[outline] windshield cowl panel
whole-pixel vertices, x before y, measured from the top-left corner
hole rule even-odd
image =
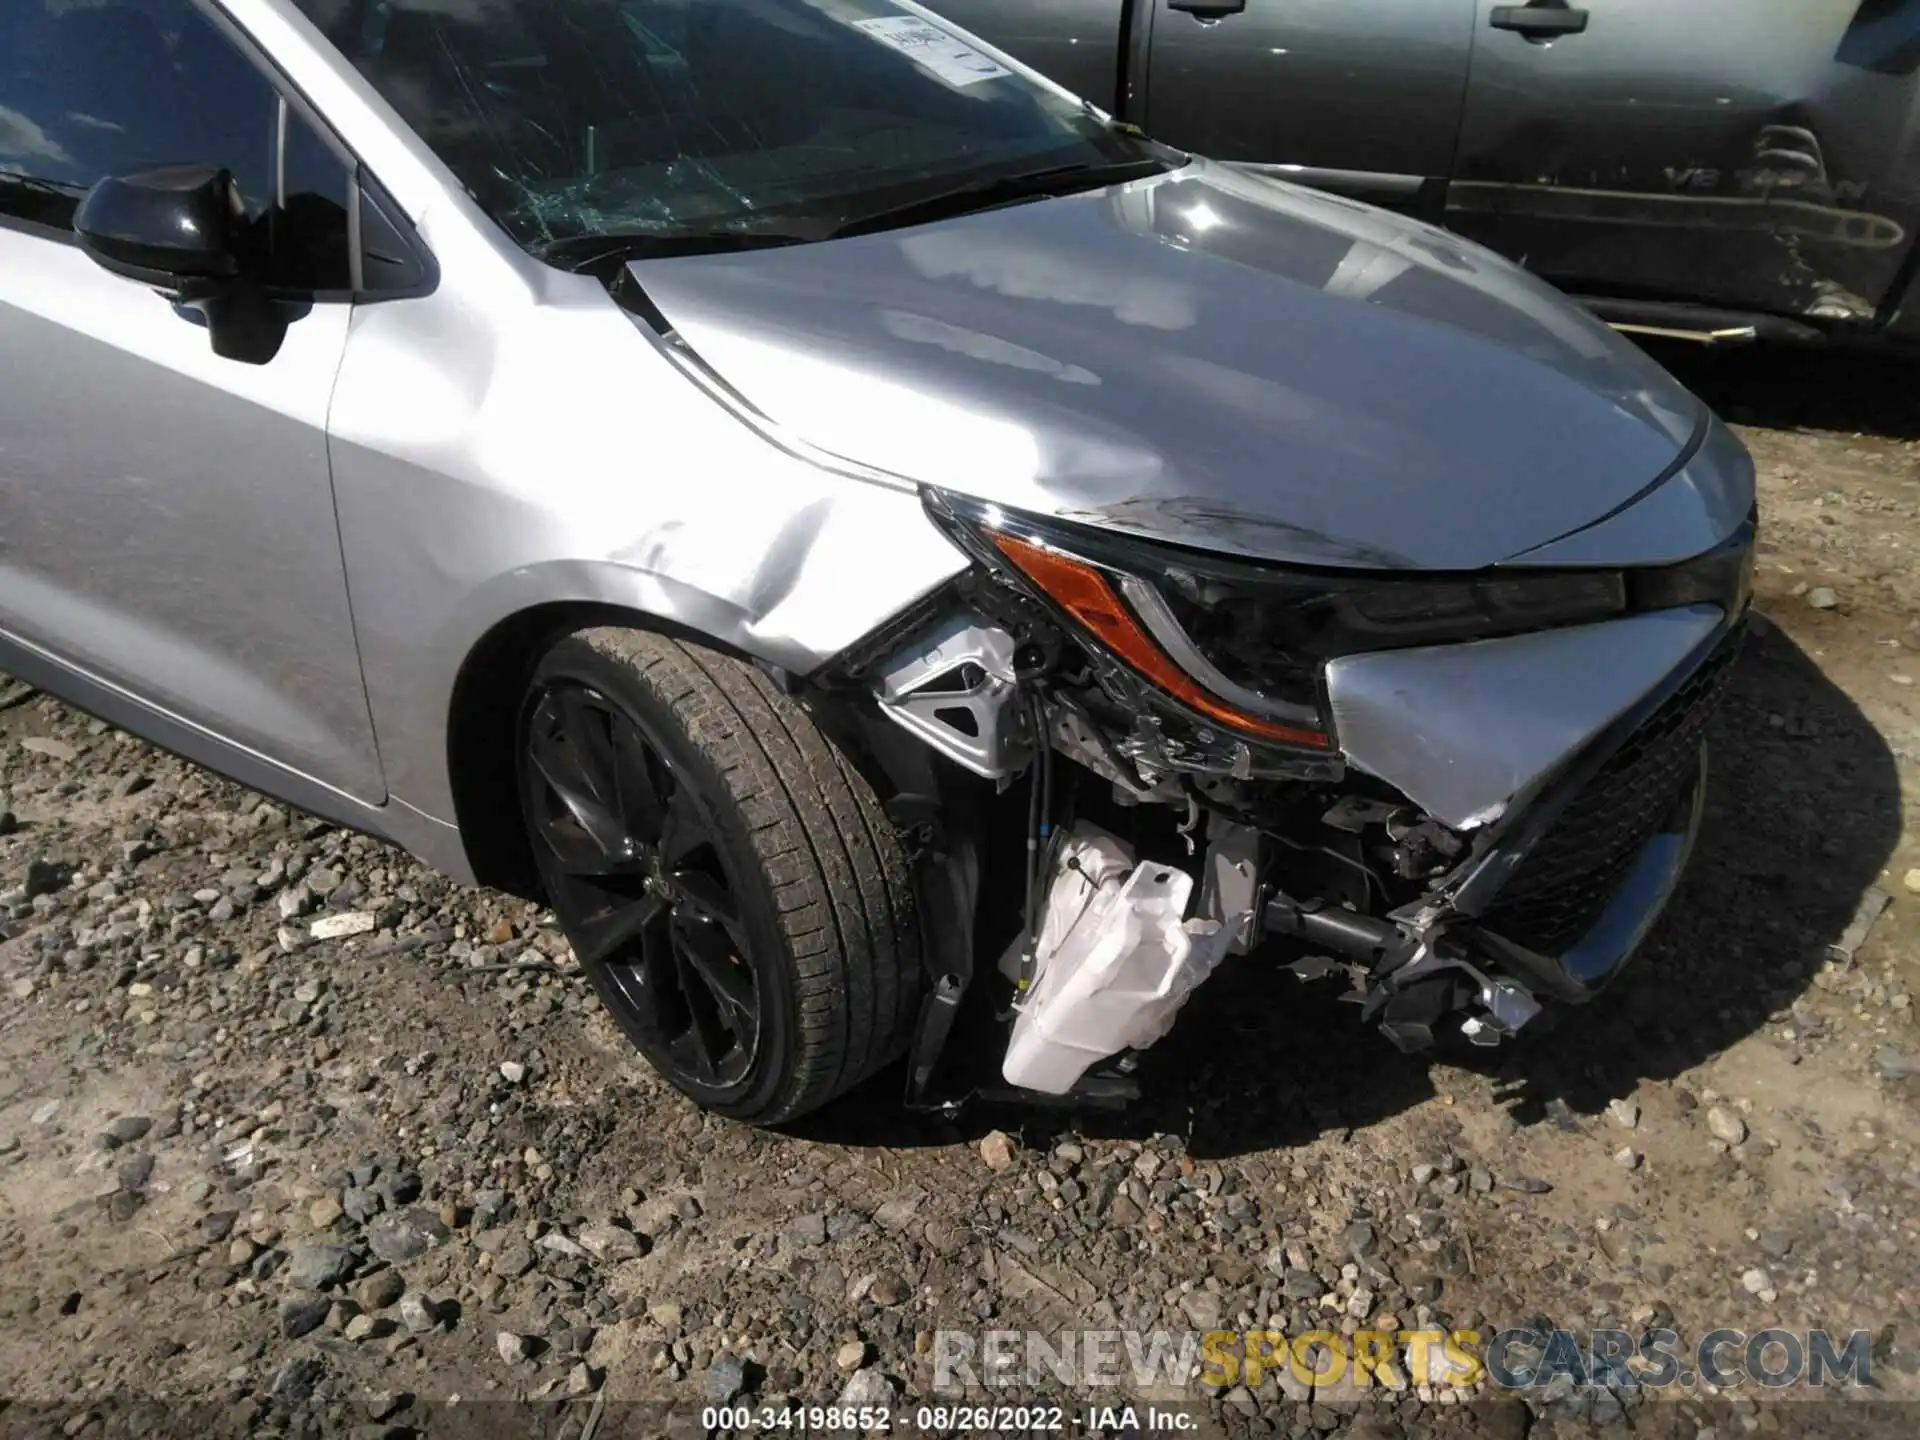
[[[977,186],[984,197],[1005,177],[1151,163],[1164,153],[912,5],[883,0],[296,0],[346,58],[375,86],[516,242],[544,259],[591,253],[596,236],[685,247],[738,248],[737,235],[791,241],[823,238],[843,226]]]

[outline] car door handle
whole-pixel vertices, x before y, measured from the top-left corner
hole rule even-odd
[[[1170,10],[1189,14],[1201,19],[1214,19],[1243,12],[1246,7],[1246,0],[1167,0],[1167,6]]]
[[[1585,32],[1588,22],[1588,10],[1567,8],[1563,3],[1535,3],[1524,5],[1501,5],[1493,8],[1490,20],[1492,28],[1514,31],[1530,39],[1546,39]]]

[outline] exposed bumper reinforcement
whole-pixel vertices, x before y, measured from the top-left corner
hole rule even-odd
[[[1705,748],[1702,744],[1693,781],[1677,799],[1661,827],[1636,854],[1616,892],[1584,934],[1559,956],[1540,955],[1463,918],[1443,919],[1425,930],[1333,906],[1304,904],[1284,895],[1270,897],[1261,910],[1262,933],[1299,939],[1342,956],[1364,977],[1366,1013],[1398,1047],[1415,1052],[1431,1044],[1436,1024],[1447,1014],[1465,1014],[1461,1030],[1476,1044],[1493,1045],[1524,1027],[1539,1012],[1541,998],[1580,1003],[1592,998],[1627,965],[1666,906],[1683,873],[1702,822],[1705,788]]]

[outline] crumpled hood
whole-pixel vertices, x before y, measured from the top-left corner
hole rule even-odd
[[[1253,557],[1337,565],[1471,569],[1508,559],[1587,526],[1627,504],[1672,468],[1705,419],[1702,405],[1646,356],[1542,283],[1474,244],[1387,212],[1203,161],[1158,178],[869,236],[726,255],[635,262],[633,276],[680,337],[754,408],[817,448],[880,470],[1011,507]]]

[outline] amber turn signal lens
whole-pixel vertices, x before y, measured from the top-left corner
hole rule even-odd
[[[1191,709],[1231,729],[1284,744],[1321,750],[1331,749],[1330,737],[1320,731],[1282,724],[1241,711],[1210,694],[1169,658],[1140,626],[1100,571],[1083,563],[1004,534],[994,533],[991,541],[1018,569],[1113,652],[1146,678]]]

